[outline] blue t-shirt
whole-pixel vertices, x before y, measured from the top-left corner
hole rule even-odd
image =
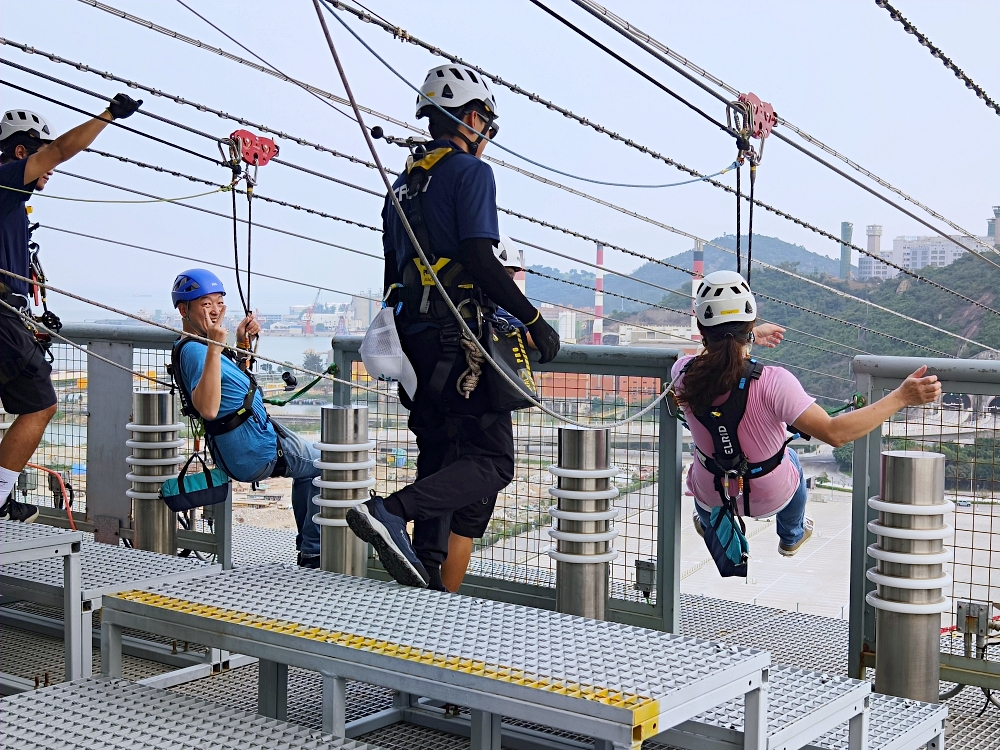
[[[250,481],[259,477],[260,472],[277,457],[277,436],[273,426],[267,418],[260,389],[254,394],[253,407],[253,416],[234,430],[214,438],[219,460],[229,475],[240,481]],[[218,416],[227,416],[240,408],[249,389],[249,377],[227,357],[221,356],[221,400]],[[208,346],[198,341],[189,341],[181,351],[181,375],[189,393],[193,393],[202,376]]]
[[[29,222],[25,204],[35,187],[35,181],[27,185],[23,182],[27,159],[21,159],[0,165],[0,185],[14,190],[0,188],[0,268],[27,277],[29,273],[30,262],[28,245],[29,241]],[[0,273],[0,283],[4,284],[11,292],[27,297],[30,293],[28,283]]]
[[[496,187],[491,167],[476,157],[456,149],[457,153],[452,154],[431,167],[422,200],[423,211],[432,253],[439,257],[457,258],[460,241],[485,237],[499,243]],[[384,228],[383,245],[386,262],[395,262],[399,272],[416,257],[416,253],[394,206],[387,196],[382,215]],[[405,210],[407,206],[406,185],[407,177],[405,172],[394,181],[393,189]],[[454,146],[449,140],[441,139],[427,143],[427,152],[438,148]]]

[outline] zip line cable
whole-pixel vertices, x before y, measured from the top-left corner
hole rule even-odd
[[[0,305],[14,313],[30,326],[43,328],[48,334],[75,349],[82,352],[87,356],[95,358],[114,367],[130,373],[135,376],[168,388],[172,387],[172,383],[167,382],[137,371],[100,355],[87,348],[77,344],[56,331],[44,325],[41,321],[0,299]]]
[[[188,44],[214,53],[220,56],[276,78],[302,86],[312,93],[329,100],[344,105],[349,105],[348,101],[336,95],[289,77],[275,70],[257,64],[221,49],[171,30],[115,8],[93,0],[79,0],[85,4],[169,37]],[[413,129],[407,123],[359,106],[365,112],[381,118],[400,126]],[[338,109],[342,114],[353,119],[350,114]]]
[[[264,224],[257,222],[255,226],[260,228],[342,250],[359,255],[383,261],[383,256],[359,250],[317,238]],[[153,198],[160,197],[145,192],[62,170],[56,169],[56,173],[100,185],[113,188],[126,192]],[[165,202],[229,220],[231,220],[231,216],[197,206],[161,198]],[[239,223],[246,223],[246,219],[239,219]]]
[[[388,195],[414,248],[431,277],[438,292],[457,321],[464,338],[468,339],[483,358],[509,385],[521,392],[521,383],[508,375],[494,360],[471,330],[445,289],[415,234],[397,197],[393,191],[389,180],[356,103],[320,5],[321,0],[312,1],[332,57],[367,146],[376,164]],[[601,423],[600,428],[611,429],[639,419],[654,408],[666,397],[670,390],[669,385],[645,407],[629,418],[611,423]],[[536,399],[526,396],[536,406],[555,420],[586,429],[594,426],[569,419],[546,407]]]
[[[651,55],[713,96],[723,101],[729,100],[677,66],[682,66],[727,92],[733,98],[739,97],[741,92],[679,54],[617,15],[592,0],[571,0],[576,4],[621,34]],[[847,157],[782,117],[776,114],[777,123],[791,131],[807,142],[846,164],[852,169],[894,193],[983,247],[991,252],[995,249],[970,232]],[[811,158],[816,158],[813,154],[801,148],[780,132],[772,131],[776,138],[798,149]],[[883,195],[872,193],[883,200]],[[870,192],[866,186],[856,183]]]
[[[775,132],[776,137],[869,193],[951,242],[955,241],[941,230],[848,174],[799,145]],[[655,82],[654,78],[620,56],[560,15],[546,6],[538,0],[528,0],[533,4],[541,8],[609,55],[646,79]],[[723,96],[694,80],[692,76],[680,70],[635,38],[623,33],[628,39],[660,60],[728,105],[728,100]],[[971,253],[999,269],[1000,264],[970,248],[965,248]],[[752,207],[754,203],[752,194],[748,199]],[[659,88],[669,91],[662,84],[657,84]],[[737,195],[741,195],[737,188]]]
[[[123,156],[91,148],[84,151],[124,163],[202,184],[211,185],[217,185],[213,181],[196,177],[155,165],[146,163]],[[255,190],[254,199],[271,203],[372,231],[382,233],[381,228],[307,207],[262,195]],[[233,192],[245,195],[245,191],[237,188],[232,188]],[[350,187],[362,188],[347,183]],[[213,194],[210,192],[203,195]],[[141,203],[146,201],[135,201]],[[376,195],[381,198],[381,194]]]
[[[604,181],[577,175],[543,164],[505,146],[494,139],[471,128],[433,99],[423,95],[418,87],[413,84],[380,55],[333,10],[326,6],[329,13],[372,55],[385,67],[427,103],[432,105],[455,122],[463,125],[476,135],[487,140],[492,145],[528,163],[545,170],[573,179],[589,183],[607,186],[633,188],[650,188],[654,189],[674,187],[712,179],[734,169],[732,164],[719,171],[709,175],[698,174],[695,178],[686,181],[663,184],[641,184]],[[719,125],[728,132],[728,127]]]
[[[179,150],[221,166],[222,162],[217,159],[205,155],[125,125],[115,120],[109,120],[108,123],[124,130]],[[0,78],[0,83],[16,90],[32,95],[49,102],[66,108],[94,119],[98,119],[97,115],[64,102],[59,101]]]
[[[133,205],[183,201],[229,191],[230,187],[224,185],[210,191],[174,198],[161,198],[146,200],[120,200],[79,198],[53,195],[42,192],[31,191],[0,185],[0,189],[23,194],[37,195],[43,198],[74,202],[97,204],[129,204]]]
[[[978,85],[934,44],[897,10],[885,0],[874,0],[877,6],[888,11],[891,18],[901,24],[904,30],[915,38],[919,44],[927,49],[931,56],[938,60],[961,81],[965,84],[966,88],[970,90],[999,116],[1000,114],[1000,105],[986,94],[984,90]]]
[[[933,328],[937,330],[936,327],[930,325],[916,319],[913,319],[900,313],[895,312],[888,308],[882,308],[882,307],[861,299],[827,286],[806,277],[802,277],[779,267],[772,266],[768,264],[758,261],[759,265],[768,269],[778,271],[809,283],[834,292],[841,296],[851,299],[863,304],[875,306],[888,313],[915,323]],[[691,270],[671,264],[665,261],[661,261],[654,258],[631,251],[606,243],[601,243],[608,247],[621,250],[628,253],[642,257],[653,263],[659,264],[686,274],[690,274]],[[153,169],[166,172],[175,176],[186,178],[190,180],[199,181],[199,178],[195,178],[189,175],[169,170],[164,170],[154,165],[149,165],[112,154],[106,154],[112,158],[124,160],[128,163]],[[678,290],[674,290],[654,284],[650,282],[620,273],[609,269],[604,269],[608,272],[636,282],[654,287],[666,292],[680,295],[681,296],[691,296]],[[923,346],[898,337],[890,336],[877,331],[872,332],[886,336],[901,343],[905,343],[918,348],[923,348],[947,356],[951,356],[946,353]],[[522,244],[526,244],[539,250],[572,260],[577,261],[578,259],[567,256],[537,245],[522,242]],[[719,249],[731,254],[734,252],[729,249],[706,240],[700,240],[706,244]],[[349,221],[323,214],[312,209],[290,206],[296,208],[330,218],[334,218],[343,221]],[[851,326],[857,325],[831,316],[823,315],[823,317]],[[323,241],[301,235],[293,235],[314,241],[323,242]],[[132,192],[138,192],[116,185],[110,185],[114,187]],[[379,257],[359,251],[354,251],[372,258]],[[283,205],[289,205],[274,199],[267,199],[273,202],[277,202]],[[544,222],[540,222],[552,228],[562,229]],[[784,301],[773,298],[769,298],[782,304],[786,304]],[[586,261],[579,260],[578,262],[596,267]],[[806,308],[799,308],[815,314],[820,314]],[[652,303],[643,302],[639,300],[632,300],[645,305]],[[265,227],[275,231],[284,232],[285,230],[274,229],[270,227]],[[602,242],[591,238],[586,239],[596,242]],[[98,152],[94,152],[105,156],[105,152]],[[521,215],[517,215],[522,218],[531,218]],[[862,330],[871,330],[862,326]],[[208,181],[203,181],[207,184],[213,184]],[[577,233],[571,232],[569,233],[579,236]],[[808,335],[812,335],[802,331],[800,332]],[[83,179],[93,179],[91,178],[85,178],[81,177]],[[569,232],[571,230],[560,230]],[[983,346],[977,343],[976,346]],[[257,225],[261,227],[266,225]],[[692,235],[696,239],[701,239],[696,237]],[[103,184],[110,184],[108,183],[100,183]],[[79,177],[76,175],[70,175]]]
[[[47,290],[134,320],[181,335],[208,345],[219,345],[219,342],[139,316],[97,301],[12,272],[5,269],[0,268],[0,274],[46,288]],[[393,397],[394,395],[357,383],[345,380],[326,373],[316,372],[303,367],[293,366],[296,371],[335,382],[355,388]],[[282,362],[257,355],[252,350],[240,348],[239,346],[226,346],[226,348],[251,357],[287,368],[288,363]]]
[[[524,169],[495,158],[485,156],[484,159],[492,163],[494,163],[543,183],[563,190],[570,193],[605,206],[629,216],[654,225],[674,233],[697,240],[701,241],[730,253],[734,252],[733,251],[703,240],[695,235],[683,231],[670,226],[664,223],[596,197],[531,172]],[[276,159],[272,160],[295,169],[331,180],[368,193],[382,198],[381,194],[363,187],[334,178],[315,171]],[[585,235],[524,215],[505,208],[499,207],[500,211],[535,223],[585,239],[592,240]],[[340,153],[319,144],[314,144],[310,143],[311,147],[326,151],[337,157],[349,159],[353,163],[361,164],[372,169],[376,168],[375,164],[353,156]],[[897,267],[912,276],[914,276],[950,293],[959,297],[965,301],[978,306],[985,307],[984,305],[978,303],[963,295],[935,282],[931,282],[924,277],[915,274],[899,267]],[[669,264],[609,243],[603,243],[608,247],[640,257],[653,262],[661,263],[669,267],[678,268]],[[164,95],[176,102],[181,102],[199,109],[208,110],[217,112],[201,105],[183,100],[179,97],[168,95]],[[158,119],[175,124],[214,140],[220,140],[209,134],[194,130],[169,120],[157,117]],[[222,112],[220,115],[245,124],[247,121],[240,118],[235,118]],[[879,257],[859,248],[852,244],[851,247],[861,252],[874,258]],[[283,137],[301,143],[303,139],[298,139],[283,133]],[[96,97],[105,98],[94,92],[87,92]],[[88,68],[82,65],[83,68],[87,68],[88,72],[101,73]],[[832,289],[826,285],[815,283],[823,288]],[[73,64],[75,63],[59,58],[68,64]],[[784,269],[777,269],[783,273],[788,273],[792,275]],[[142,86],[143,90],[152,91],[156,91]],[[687,273],[691,273],[686,269],[678,269]],[[47,78],[59,82],[59,79],[51,79],[51,77],[45,76]],[[845,295],[850,298],[859,299],[851,295]],[[844,296],[844,292],[838,292],[839,296]],[[24,69],[30,72],[35,72],[30,69]],[[256,127],[256,124],[251,123],[251,125]],[[823,234],[822,230],[814,230],[818,231]],[[8,62],[6,61],[0,60],[0,62]],[[832,234],[827,236],[832,238]],[[985,308],[991,310],[992,308]],[[74,65],[80,66],[81,64]]]
[[[563,115],[568,118],[608,136],[663,162],[697,177],[705,177],[702,174],[658,152],[606,128],[592,121],[501,78],[412,35],[403,29],[381,21],[338,0],[329,0],[339,9],[345,10],[364,22],[373,24],[403,41],[419,46],[436,56],[442,57],[454,63],[466,66],[493,82]],[[754,200],[755,205],[839,244],[843,244],[840,238],[807,222],[759,200]],[[735,195],[734,189],[715,180],[707,179],[707,183]],[[864,248],[851,244],[852,249],[864,255],[871,255]],[[959,230],[979,244],[984,244],[977,238],[959,227]],[[900,267],[901,271],[917,278],[925,278]],[[785,140],[779,132],[774,135],[794,146],[793,142]],[[802,151],[812,158],[819,158],[807,151]],[[955,241],[943,234],[950,242]],[[931,227],[938,234],[940,230]],[[983,260],[991,261],[980,255]]]
[[[674,233],[694,239],[732,254],[733,251],[711,242],[702,239],[694,235],[675,228],[658,221],[642,215],[628,209],[625,209],[602,199],[587,194],[570,187],[553,181],[539,175],[536,175],[528,171],[495,159],[489,160],[514,170],[520,173],[547,184],[554,186],[611,208],[620,212],[624,213],[640,220],[648,222]],[[833,291],[840,296],[861,301],[852,295],[834,289],[828,286],[800,276],[784,269],[761,263],[761,265],[778,271],[828,290]],[[575,236],[585,237],[586,236],[543,221],[501,208],[502,211],[530,221],[571,234]],[[624,252],[644,258],[652,262],[659,263],[668,267],[688,273],[689,271],[665,262],[631,251],[619,247],[609,243],[604,243],[609,247],[620,250]],[[346,157],[357,163],[361,163],[365,165],[374,168],[374,164],[367,162],[356,157]],[[345,184],[378,196],[379,194],[373,191],[343,181],[339,181]],[[194,130],[181,125],[183,127],[213,140],[220,140],[209,134]],[[918,324],[928,326],[937,330],[944,330],[915,319],[909,319],[913,322],[917,322]],[[967,301],[974,302],[952,290],[948,290]],[[909,318],[893,311],[888,311],[892,314],[904,318]],[[86,92],[98,97],[102,96],[94,92]],[[165,118],[159,118],[174,124],[180,124],[171,122]],[[936,286],[947,290],[947,288],[940,285]],[[56,101],[57,104],[63,104],[60,102]],[[311,171],[307,170],[315,174],[319,174]],[[287,165],[293,167],[296,165]],[[277,231],[285,231],[283,230],[274,230]]]
[[[546,165],[508,148],[482,133],[476,133],[501,149],[537,167],[574,179],[590,183],[616,187],[660,189],[685,185],[719,176],[730,170],[731,165],[713,174],[706,176],[699,176],[690,180],[663,184],[640,184],[603,181],[577,175]],[[175,0],[181,5],[193,13],[210,26],[269,67],[274,69],[285,80],[295,83],[322,102],[339,111],[335,106],[292,78],[286,75],[206,18],[195,11],[181,0]],[[420,90],[394,68],[358,35],[335,13],[331,9],[327,8],[345,29],[389,70],[421,97]],[[427,103],[431,104],[455,121],[461,123],[461,120],[453,115],[435,101],[427,97],[423,97]]]
[[[202,258],[164,251],[135,244],[50,225],[39,225],[39,229],[53,231],[106,243],[156,254],[199,263],[229,270],[234,270],[234,266],[206,260]],[[326,291],[347,296],[370,300],[381,304],[381,297],[369,297],[362,293],[349,292],[320,285],[310,282],[298,280],[257,271],[251,271],[252,275],[317,290]]]

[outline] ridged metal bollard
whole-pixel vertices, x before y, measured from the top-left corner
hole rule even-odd
[[[868,529],[878,536],[878,543],[868,547],[868,556],[876,561],[876,567],[867,570],[867,577],[878,587],[865,598],[876,610],[876,692],[933,703],[938,702],[939,688],[941,614],[950,607],[942,592],[953,581],[941,566],[951,558],[943,543],[952,536],[953,528],[945,523],[945,516],[955,505],[944,499],[945,456],[939,453],[912,451],[884,451],[881,456],[881,495],[869,499],[868,505],[879,513],[878,521],[868,523]]]
[[[176,516],[158,496],[162,483],[178,474],[178,466],[186,459],[177,452],[186,442],[177,437],[184,424],[178,421],[175,396],[169,391],[138,390],[133,393],[132,421],[125,426],[133,435],[126,443],[133,453],[125,459],[131,469],[126,478],[133,484],[126,494],[132,499],[133,537],[132,543],[135,548],[173,555],[177,552]]]
[[[369,459],[369,451],[375,450],[376,442],[368,440],[368,408],[364,406],[332,406],[321,408],[321,442],[313,444],[321,453],[321,457],[314,462],[314,466],[322,470],[322,476],[313,480],[313,484],[321,490],[312,500],[321,511],[312,517],[321,530],[321,569],[328,571],[365,577],[367,561],[367,546],[349,530],[345,518],[347,511],[368,499],[368,490],[377,482],[370,472],[375,465],[374,459]]]
[[[618,532],[611,523],[618,514],[611,501],[620,494],[610,481],[619,471],[609,463],[609,430],[560,428],[558,435],[558,464],[548,468],[558,479],[558,485],[548,490],[559,502],[549,510],[554,522],[549,534],[556,544],[548,549],[548,555],[557,562],[556,592],[558,612],[604,620],[608,592],[609,564],[618,554],[612,543]]]

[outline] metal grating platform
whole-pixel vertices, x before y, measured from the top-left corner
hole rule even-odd
[[[869,750],[892,750],[899,747],[913,747],[913,737],[926,736],[927,731],[939,728],[947,713],[947,706],[924,703],[873,693],[871,699],[871,719],[869,733]],[[815,741],[810,747],[822,748],[826,750],[841,750],[847,746],[847,727],[839,727]],[[953,746],[950,736],[946,740],[945,747]],[[909,745],[902,744],[907,738],[911,738]],[[986,745],[974,746],[986,750]]]
[[[41,524],[27,524],[6,520],[0,520],[0,544],[5,552],[15,551],[31,548],[35,546],[34,542],[38,540],[53,541],[59,541],[59,536],[67,539],[80,537],[82,533],[62,529]]]
[[[139,588],[162,582],[181,580],[221,571],[221,566],[207,564],[195,559],[178,557],[94,542],[83,541],[80,552],[82,598],[86,601],[98,599],[103,595],[130,588]],[[5,565],[0,572],[0,585],[5,587],[29,588],[36,592],[48,594],[53,603],[60,603],[63,595],[63,567],[61,559],[51,558],[43,560]]]
[[[341,739],[192,697],[186,697],[121,680],[86,679],[0,700],[0,738],[4,746],[21,750],[61,748],[68,750],[98,748],[130,750],[146,747],[161,750],[186,750],[205,747],[238,750],[330,749],[363,750],[369,746],[357,741]]]
[[[397,586],[371,580],[272,565],[227,571],[213,578],[211,588],[194,581],[165,584],[150,588],[149,603],[154,605],[156,595],[181,602],[239,612],[368,639],[399,644],[456,659],[483,661],[520,671],[535,678],[592,686],[660,700],[685,690],[711,674],[748,669],[767,657],[761,651],[583,618],[498,602]],[[129,601],[114,600],[113,608],[128,611]],[[147,595],[139,593],[123,598],[142,603]]]
[[[37,677],[40,683],[44,685],[44,677],[47,672],[52,682],[63,681],[65,656],[63,640],[3,624],[0,628],[0,663],[4,672],[31,682]],[[176,667],[131,656],[124,654],[122,663],[123,677],[138,680],[165,673]],[[95,648],[92,664],[94,671],[100,673],[100,654]]]
[[[844,725],[850,717],[858,713],[870,691],[869,683],[840,676],[775,665],[770,669],[767,722],[768,745],[781,746],[789,738],[808,731],[810,724],[823,721],[826,727]],[[708,726],[702,731],[708,736],[723,738],[744,724],[744,714],[741,701],[732,701],[701,714],[680,727],[680,731],[699,731],[693,724],[698,723]],[[814,738],[822,734],[821,730],[810,735]],[[713,729],[726,730],[720,733]]]

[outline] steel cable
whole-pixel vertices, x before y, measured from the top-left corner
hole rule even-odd
[[[733,98],[738,98],[741,92],[663,44],[627,21],[592,0],[571,0],[576,4],[630,40],[649,54],[713,96],[723,101],[729,101],[677,65],[688,69],[725,91]],[[992,247],[971,233],[921,202],[780,116],[776,114],[777,123],[791,131],[804,140],[844,163],[854,170],[899,196],[988,250],[993,251]],[[792,146],[811,158],[816,158],[813,154],[799,146],[779,132],[772,131],[775,137]],[[855,183],[870,192],[869,188],[859,183]],[[883,200],[883,195],[872,193]]]
[[[605,206],[629,216],[654,225],[676,234],[705,242],[710,245],[731,253],[728,249],[703,240],[695,235],[682,231],[664,223],[596,197],[531,172],[522,168],[507,163],[501,160],[487,156],[483,159],[517,172],[530,178],[543,183],[563,190]],[[275,159],[273,160],[279,163],[282,163],[290,167],[343,184],[382,198],[381,194],[364,187],[352,184],[309,169]],[[499,210],[510,215],[523,219],[582,238],[590,239],[585,235],[530,217],[511,210],[500,207]],[[979,306],[996,313],[1000,314],[999,312],[985,306],[940,284],[930,281],[924,277],[913,273],[906,270],[901,267],[895,266],[896,268],[905,272],[936,287],[959,297],[968,303]],[[320,145],[306,142],[311,146],[327,152],[337,157],[346,159],[373,169],[375,168],[375,164],[353,156],[347,155],[341,153]],[[609,243],[602,243],[609,247],[619,250],[650,261],[660,263],[673,268],[679,268],[669,264]],[[163,95],[179,103],[183,103],[201,109],[210,109],[201,105],[170,95]],[[219,140],[213,136],[191,129],[177,123],[159,117],[157,118],[172,123],[201,134],[214,140]],[[849,246],[865,255],[882,260],[880,256],[876,256],[854,245]],[[235,118],[222,112],[219,116],[224,116],[242,123],[248,122],[240,118]],[[302,142],[302,139],[298,139],[287,134],[282,135],[296,142]],[[83,65],[81,69],[101,74],[99,71],[94,71]],[[832,287],[817,283],[817,285],[832,291]],[[815,230],[832,239],[837,239],[830,235],[822,232],[822,230]],[[7,43],[16,45],[20,49],[23,45],[18,45],[7,40],[1,40]],[[784,269],[777,269],[781,272],[795,276]],[[73,65],[72,61],[66,61],[60,57],[60,61]],[[101,97],[101,95],[91,92],[95,96]],[[147,87],[140,87],[146,90],[152,90]],[[255,123],[250,123],[251,126],[257,127]],[[729,187],[725,188],[731,192],[734,192]],[[53,79],[47,76],[46,77],[59,82],[59,79]],[[30,69],[24,69],[30,72],[35,72]],[[845,296],[842,292],[838,292],[841,296]],[[856,299],[851,295],[846,295],[848,297]],[[914,321],[923,325],[921,321]],[[79,67],[83,64],[76,64]],[[394,174],[392,170],[387,170]],[[112,74],[103,74],[109,76]],[[268,132],[277,132],[269,130]]]

